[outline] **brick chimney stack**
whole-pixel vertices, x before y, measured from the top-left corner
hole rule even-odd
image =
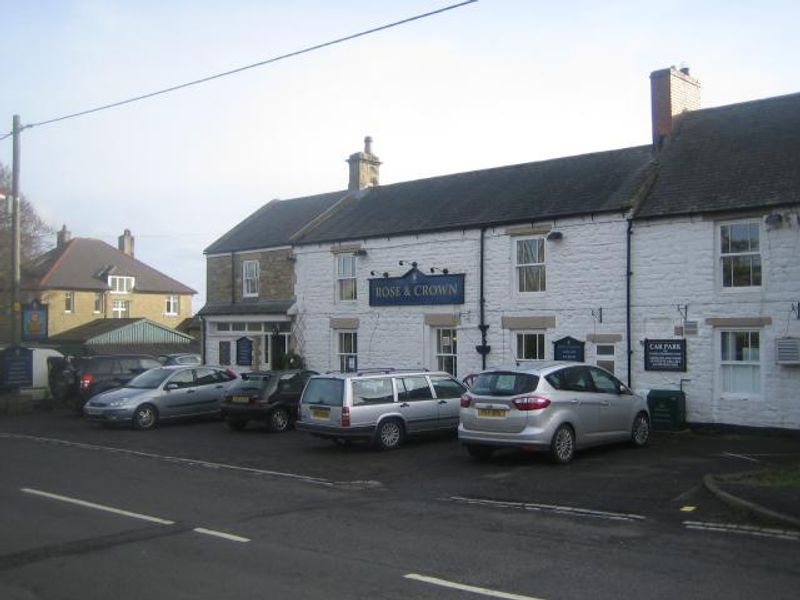
[[[129,229],[125,229],[123,235],[119,236],[118,241],[118,247],[120,251],[129,256],[133,258],[134,256],[134,239]]]
[[[368,135],[364,140],[364,151],[352,154],[347,161],[349,164],[349,179],[348,190],[355,191],[371,186],[377,186],[379,183],[379,167],[381,163],[377,156],[373,154],[371,148],[372,138]]]
[[[654,71],[650,74],[651,84],[652,130],[654,148],[659,150],[673,132],[676,121],[683,112],[700,109],[701,84],[698,80],[690,76],[690,72],[688,67],[677,68],[672,65],[670,68]]]
[[[61,230],[57,231],[57,248],[61,248],[65,246],[72,238],[71,232],[67,230],[66,225],[63,225]]]

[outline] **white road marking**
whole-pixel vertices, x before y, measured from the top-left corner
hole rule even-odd
[[[687,529],[739,534],[763,537],[767,537],[795,541],[800,541],[800,531],[774,528],[765,528],[743,525],[706,522],[684,521],[683,524]]]
[[[176,457],[120,448],[109,447],[69,441],[60,439],[14,434],[0,433],[0,438],[13,439],[20,439],[53,444],[83,449],[129,455],[160,460],[212,469],[219,469],[291,479],[323,486],[331,487],[337,485],[327,479],[290,473],[246,467],[206,461]]]
[[[728,452],[724,452],[723,455],[724,456],[732,457],[741,459],[760,464],[761,460],[745,455],[732,453]]]
[[[491,597],[500,598],[511,600],[542,600],[538,598],[493,590],[485,588],[467,585],[449,581],[443,579],[416,574],[411,573],[404,576],[404,578],[434,585],[442,587],[464,591]]]
[[[641,515],[626,513],[619,513],[590,509],[534,503],[522,502],[500,501],[455,496],[444,499],[448,501],[466,504],[488,506],[498,508],[510,508],[520,510],[552,512],[558,514],[563,514],[575,516],[598,518],[619,521],[642,521],[647,518]]]
[[[29,488],[21,488],[22,492],[64,502],[125,516],[133,518],[165,525],[174,525],[174,521],[164,519],[99,504],[65,496]]]
[[[244,543],[252,541],[250,539],[236,535],[218,531],[202,528],[196,528],[192,531],[203,534],[221,538],[232,541],[240,542]]]

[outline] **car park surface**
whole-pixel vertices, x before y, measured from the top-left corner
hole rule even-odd
[[[433,431],[454,430],[458,427],[459,400],[466,388],[446,372],[406,371],[388,369],[347,373],[337,373],[314,376],[307,383],[301,401],[297,429],[308,432],[316,436],[343,442],[355,440],[371,441],[379,448],[387,450],[396,448],[403,444],[407,435]]]
[[[509,447],[550,452],[554,461],[563,464],[571,461],[576,449],[629,440],[634,446],[644,446],[648,442],[650,430],[650,415],[645,400],[634,393],[607,371],[598,367],[575,363],[554,362],[527,366],[489,369],[479,375],[461,401],[459,438],[474,458],[488,458],[496,449]]]
[[[232,383],[226,393],[221,407],[222,415],[231,429],[238,430],[244,429],[250,420],[264,422],[272,432],[282,432],[292,428],[297,418],[298,405],[304,387],[309,378],[317,372],[305,370],[287,370],[285,371],[260,371],[240,373],[241,378]]]
[[[91,398],[83,408],[84,416],[89,420],[107,424],[129,424],[138,429],[152,429],[162,420],[208,415],[219,415],[221,402],[228,387],[236,378],[232,372],[214,367],[165,366],[151,369],[132,379],[126,386],[101,393]]]

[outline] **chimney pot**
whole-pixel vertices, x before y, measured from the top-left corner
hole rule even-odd
[[[67,244],[71,239],[71,232],[67,230],[66,225],[62,225],[62,229],[57,232],[57,248],[61,248]]]
[[[131,234],[130,230],[126,228],[123,233],[118,239],[118,249],[125,254],[133,258],[134,256],[134,238]]]
[[[372,153],[372,139],[369,135],[364,138],[364,151],[355,153],[350,156],[347,161],[349,164],[349,179],[348,190],[355,191],[372,186],[377,186],[379,182],[379,168],[381,163],[377,156]]]
[[[701,86],[699,81],[690,75],[689,66],[683,66],[679,69],[672,67],[652,72],[650,76],[651,84],[652,128],[653,144],[656,149],[661,148],[664,142],[673,132],[675,123],[682,113],[700,108],[700,96]]]

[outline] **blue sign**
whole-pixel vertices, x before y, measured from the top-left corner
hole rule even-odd
[[[17,346],[14,346],[0,351],[0,366],[2,370],[0,382],[4,388],[8,388],[31,387],[33,383],[33,350]]]
[[[377,278],[369,280],[369,306],[397,306],[420,305],[464,304],[464,274],[455,274],[427,275],[415,268],[413,268],[401,277],[389,278]]]
[[[27,341],[41,341],[47,339],[48,335],[48,307],[35,300],[29,304],[22,306],[22,340]]]
[[[252,365],[252,357],[253,343],[251,339],[243,337],[236,340],[236,364],[250,366]]]
[[[553,342],[554,350],[554,360],[567,361],[584,362],[584,349],[585,343],[570,336],[567,336]]]

